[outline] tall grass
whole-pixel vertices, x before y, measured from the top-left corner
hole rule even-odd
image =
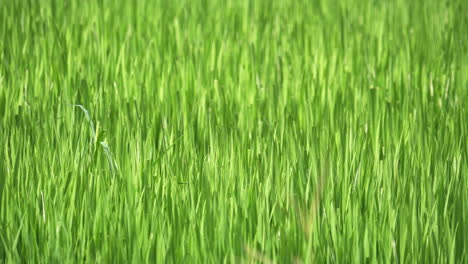
[[[0,0],[0,197],[0,262],[18,262],[205,263],[238,262],[289,263],[462,263],[468,261],[468,140],[468,1],[458,0],[449,1],[273,0],[210,1],[202,0],[112,1]]]

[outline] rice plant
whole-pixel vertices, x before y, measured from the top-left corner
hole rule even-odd
[[[463,263],[468,262],[468,94],[468,1],[404,0],[379,1],[365,0],[173,0],[110,1],[2,0],[0,10],[0,263]]]

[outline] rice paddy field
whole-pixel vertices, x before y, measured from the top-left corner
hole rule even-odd
[[[25,0],[1,0],[0,13],[0,263],[468,263],[468,1],[404,0],[380,1],[348,0],[191,0],[91,1]]]

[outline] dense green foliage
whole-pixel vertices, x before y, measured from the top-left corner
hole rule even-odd
[[[383,1],[269,0],[113,1],[1,0],[0,13],[0,262],[36,262],[49,263],[82,262],[139,263],[143,262],[212,263],[230,262],[323,263],[389,263],[468,262],[468,249],[468,81],[468,1],[406,0]]]

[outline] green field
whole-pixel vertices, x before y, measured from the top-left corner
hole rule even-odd
[[[435,263],[468,263],[468,0],[394,0],[384,1],[342,0],[143,0],[139,1],[83,0],[0,0],[0,263]]]

